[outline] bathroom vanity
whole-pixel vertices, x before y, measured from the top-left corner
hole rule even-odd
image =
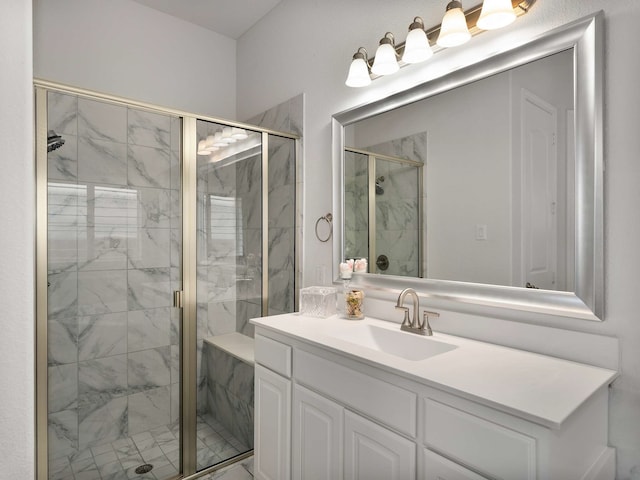
[[[450,480],[494,478],[511,479],[613,479],[615,452],[607,444],[608,386],[618,374],[611,370],[443,334],[425,337],[402,331],[396,323],[369,318],[354,322],[334,317],[319,319],[294,313],[251,320],[255,327],[255,477],[259,479],[417,479]]]

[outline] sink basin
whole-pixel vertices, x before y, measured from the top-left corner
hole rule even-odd
[[[403,358],[408,360],[419,361],[453,350],[458,347],[453,345],[415,334],[396,330],[391,330],[373,325],[359,325],[355,327],[330,333],[332,337],[368,348]]]

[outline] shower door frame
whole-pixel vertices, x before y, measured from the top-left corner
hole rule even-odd
[[[294,140],[295,169],[296,175],[295,189],[294,296],[294,309],[298,309],[299,293],[297,287],[301,280],[301,236],[298,222],[302,197],[300,177],[301,157],[300,135],[274,130],[234,121],[191,113],[39,79],[34,79],[36,132],[35,145],[36,184],[35,269],[36,314],[35,363],[36,395],[35,402],[36,480],[48,480],[48,287],[48,211],[47,92],[52,91],[117,104],[180,118],[182,122],[181,153],[181,170],[182,239],[181,269],[182,289],[173,292],[173,308],[181,308],[181,319],[180,412],[180,466],[178,478],[193,479],[218,470],[252,455],[252,450],[197,472],[197,433],[196,429],[197,387],[197,317],[196,278],[197,254],[197,139],[196,124],[198,120],[247,129],[261,134],[262,146],[262,314],[268,315],[269,286],[268,276],[269,244],[268,240],[269,150],[269,135]]]

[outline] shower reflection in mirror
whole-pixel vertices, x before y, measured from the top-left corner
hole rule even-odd
[[[372,146],[370,151],[346,148],[344,174],[345,196],[345,258],[368,258],[371,273],[420,277],[422,273],[422,214],[423,194],[422,189],[423,159],[420,152],[423,136],[417,135]],[[403,155],[403,146],[406,150],[409,144],[411,155]]]

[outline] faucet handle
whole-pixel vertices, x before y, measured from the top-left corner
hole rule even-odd
[[[402,324],[402,326],[408,326],[410,325],[409,316],[409,308],[407,307],[400,306],[396,305],[395,308],[398,310],[403,310],[404,312],[404,318]]]
[[[440,316],[440,313],[425,310],[424,312],[423,310],[423,321],[421,326],[420,324],[420,328],[425,331],[425,335],[432,336],[433,332],[431,327],[429,323],[429,317],[436,318]]]

